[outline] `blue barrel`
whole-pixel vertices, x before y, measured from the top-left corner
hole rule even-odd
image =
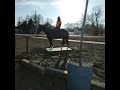
[[[86,66],[80,66],[70,63],[69,62],[67,67],[68,71],[67,84],[68,86],[67,85],[68,90],[90,90],[91,88],[91,83],[93,71],[93,65],[89,66],[90,67]]]

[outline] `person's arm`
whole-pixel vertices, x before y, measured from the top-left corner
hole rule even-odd
[[[56,23],[56,29],[57,27],[57,21]]]

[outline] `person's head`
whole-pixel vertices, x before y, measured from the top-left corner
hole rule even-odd
[[[60,21],[61,20],[59,16],[58,16],[57,20]]]

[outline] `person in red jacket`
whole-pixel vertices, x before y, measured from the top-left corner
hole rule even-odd
[[[57,20],[56,25],[56,29],[60,29],[61,27],[62,22],[61,21],[60,17],[58,17]]]

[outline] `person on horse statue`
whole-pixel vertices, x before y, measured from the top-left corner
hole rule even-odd
[[[62,23],[60,17],[57,18],[56,27],[54,27],[58,30],[59,28],[59,31]]]

